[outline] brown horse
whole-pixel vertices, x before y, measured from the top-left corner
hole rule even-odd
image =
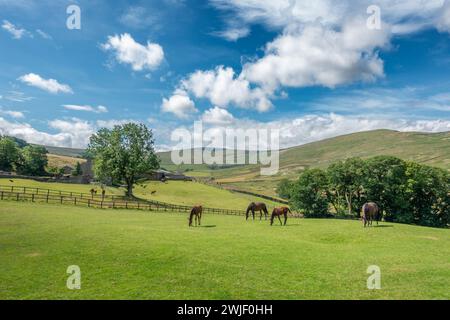
[[[376,220],[378,225],[379,212],[379,208],[377,204],[373,202],[369,202],[369,203],[364,204],[362,208],[361,216],[364,223],[364,227],[368,226],[372,226],[373,220]]]
[[[252,212],[253,220],[255,220],[255,211],[259,211],[260,213],[260,221],[262,220],[262,216],[264,211],[266,221],[267,219],[269,214],[266,205],[263,203],[256,203],[252,202],[248,207],[246,213],[246,220],[248,220],[250,211]]]
[[[280,208],[275,208],[272,213],[271,220],[271,225],[273,225],[274,219],[276,217],[278,217],[279,220],[281,225],[283,225],[283,224],[280,217],[283,215],[284,215],[284,225],[286,225],[288,216],[288,213],[291,213],[291,210],[287,207],[282,207]]]
[[[199,226],[201,223],[202,213],[203,209],[201,205],[200,205],[192,208],[189,219],[189,227],[191,227],[193,223],[193,219],[195,215],[195,225],[197,228],[197,222]]]

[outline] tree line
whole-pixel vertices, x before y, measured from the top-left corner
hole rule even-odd
[[[292,208],[301,212],[307,217],[352,216],[359,217],[361,208],[364,203],[371,201],[376,202],[380,207],[384,221],[435,227],[448,227],[450,223],[450,175],[448,171],[389,156],[379,156],[367,160],[353,158],[338,162],[325,169],[308,169],[295,181],[284,180],[280,182],[277,190],[280,196],[289,199]]]
[[[46,174],[45,169],[48,163],[47,154],[48,152],[45,147],[27,144],[26,142],[20,139],[4,136],[0,136],[0,170],[8,172],[16,172],[20,174],[37,176]]]
[[[64,174],[64,168],[52,167],[48,167],[48,152],[46,148],[42,146],[28,144],[26,141],[14,137],[0,136],[0,171],[11,172],[15,172],[22,175],[33,176],[42,176],[47,175],[60,176]],[[82,173],[81,165],[78,161],[72,173],[73,176],[80,176]]]

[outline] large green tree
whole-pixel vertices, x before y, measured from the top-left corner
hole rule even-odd
[[[90,143],[88,148],[88,152],[94,159],[94,170],[96,177],[103,181],[112,180],[113,183],[124,183],[127,188],[127,195],[131,197],[133,194],[133,187],[139,177],[156,169],[159,168],[159,161],[154,149],[154,144],[153,133],[144,124],[129,123],[122,125],[117,125],[112,129],[102,128],[90,138]]]
[[[19,173],[27,175],[37,176],[41,175],[45,175],[46,173],[45,169],[48,163],[47,153],[49,153],[44,146],[27,145],[21,150],[19,163],[17,168]]]
[[[307,217],[322,217],[328,215],[328,200],[327,196],[328,182],[328,178],[325,171],[318,169],[307,169],[293,185],[291,194],[290,203],[293,209],[302,211]]]
[[[356,158],[351,158],[344,161],[337,162],[329,167],[327,172],[330,184],[329,193],[330,200],[338,213],[339,213],[342,205],[344,202],[347,209],[348,214],[351,215],[355,212],[358,212],[360,207],[362,206],[362,196],[365,173],[365,163],[362,159]]]
[[[19,159],[20,151],[16,142],[12,139],[8,137],[0,137],[0,170],[9,172],[13,170]]]

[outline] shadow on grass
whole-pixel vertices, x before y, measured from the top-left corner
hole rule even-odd
[[[207,225],[203,226],[198,226],[201,228],[215,228],[218,226],[214,225]]]
[[[380,225],[376,226],[371,226],[374,228],[392,228],[395,226],[389,225]]]

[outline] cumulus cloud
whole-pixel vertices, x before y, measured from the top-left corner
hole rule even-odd
[[[79,111],[83,111],[97,113],[107,113],[108,111],[107,107],[103,106],[91,107],[93,106],[87,105],[63,105],[63,107],[67,110]]]
[[[126,33],[119,35],[109,36],[106,43],[102,44],[102,48],[107,51],[113,51],[116,60],[120,63],[132,65],[131,66],[134,71],[153,70],[157,68],[162,62],[164,58],[164,52],[162,47],[158,44],[149,42],[145,45],[140,44],[133,39],[130,34]]]
[[[35,129],[30,124],[22,122],[10,122],[1,117],[0,118],[0,133],[4,135],[8,135],[20,138],[32,143],[50,146],[70,147],[77,148],[86,146],[88,139],[93,132],[93,128],[86,122],[82,122],[81,120],[63,121],[58,121],[53,123],[52,128],[58,129],[59,133],[53,134]]]
[[[2,26],[2,30],[3,29],[10,33],[14,39],[20,39],[25,36],[30,34],[28,31],[22,28],[16,26],[12,23],[6,20],[3,20]]]
[[[176,86],[196,98],[206,98],[214,105],[224,108],[230,105],[262,111],[271,110],[273,97],[285,87],[298,88],[316,86],[332,88],[357,82],[372,82],[384,77],[384,63],[379,54],[379,50],[389,50],[393,37],[408,34],[427,28],[436,28],[441,31],[449,31],[450,3],[443,0],[381,0],[377,2],[381,10],[381,29],[370,30],[367,26],[369,2],[362,0],[345,0],[337,2],[330,0],[318,0],[313,2],[304,0],[283,0],[279,1],[263,0],[209,0],[213,5],[226,13],[226,24],[228,28],[219,34],[232,40],[245,36],[250,24],[259,24],[281,32],[274,40],[266,44],[263,55],[244,64],[240,73],[228,67],[219,66],[212,70],[199,70],[189,75]]]
[[[189,115],[198,111],[195,107],[195,104],[183,90],[177,90],[169,99],[163,98],[163,102],[161,107],[163,112],[170,113],[174,114],[177,117],[181,119],[188,119]]]
[[[138,121],[121,119],[121,120],[87,121],[76,118],[56,119],[48,122],[48,127],[57,133],[51,133],[34,128],[31,124],[17,120],[9,121],[0,116],[0,135],[7,135],[17,137],[25,140],[30,143],[52,146],[74,148],[86,148],[89,142],[89,138],[101,128],[112,128],[117,125]]]
[[[258,84],[272,91],[280,87],[292,87],[323,86],[332,88],[338,85],[346,84],[358,81],[372,81],[384,76],[383,63],[374,49],[386,46],[389,38],[387,32],[379,31],[364,30],[365,26],[365,20],[357,23],[351,23],[344,26],[343,30],[339,32],[326,28],[320,24],[309,25],[301,29],[289,30],[266,46],[265,56],[255,62],[247,63],[244,67],[243,76],[250,81]]]
[[[202,116],[202,121],[207,124],[220,125],[225,125],[230,124],[235,120],[232,114],[226,110],[218,107],[215,107],[205,111]]]
[[[191,93],[195,98],[207,98],[212,104],[223,108],[229,106],[230,104],[245,108],[253,108],[262,112],[270,110],[272,106],[266,92],[259,88],[252,88],[249,81],[243,77],[237,76],[232,68],[226,68],[222,66],[218,66],[215,70],[197,71],[191,74],[181,82],[180,87],[187,92]]]
[[[44,79],[39,74],[30,73],[20,77],[18,80],[30,86],[36,87],[51,93],[56,94],[60,92],[65,93],[73,93],[73,91],[69,85],[59,83],[56,79]]]

